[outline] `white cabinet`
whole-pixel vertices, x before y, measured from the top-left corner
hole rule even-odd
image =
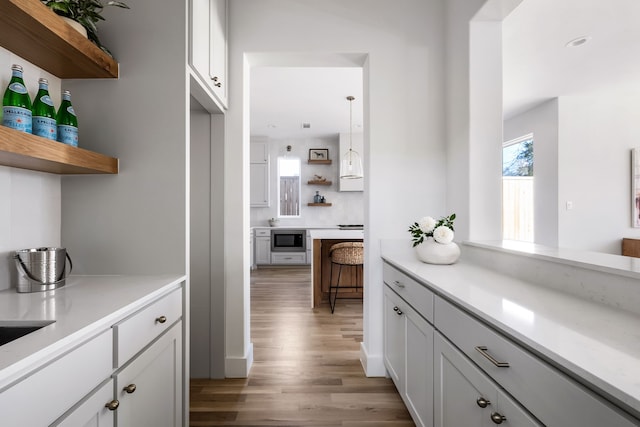
[[[387,368],[416,425],[422,427],[431,426],[433,419],[433,327],[423,318],[405,301],[386,285],[384,291],[384,361]]]
[[[117,427],[123,427],[161,426],[174,427],[182,426],[182,346],[181,331],[182,325],[180,320],[147,349],[135,358],[115,375],[117,398],[119,405],[116,411]]]
[[[271,264],[282,264],[286,265],[301,264],[306,264],[306,251],[304,252],[271,252]]]
[[[268,146],[267,142],[251,142],[250,147],[250,207],[270,207],[270,187],[269,182],[270,172],[270,161],[268,151]]]
[[[271,235],[269,229],[256,229],[255,234],[255,261],[256,265],[263,265],[271,263]]]
[[[513,427],[542,427],[540,423],[523,408],[507,395],[491,380],[442,336],[437,332],[434,345],[435,363],[435,383],[434,394],[435,406],[434,427],[487,427],[497,424]],[[546,389],[545,393],[552,392]]]
[[[339,191],[364,191],[364,179],[347,179],[339,178]],[[349,149],[350,143],[350,135],[347,133],[340,133],[339,138],[339,159],[340,165],[342,159]],[[363,134],[352,134],[352,149],[358,153],[363,161],[364,159],[364,155],[363,151],[364,147],[363,140]]]
[[[228,85],[227,78],[227,0],[189,0],[190,27],[189,62],[193,71],[201,82],[208,88],[223,107],[227,107],[227,89]]]
[[[252,270],[256,268],[255,261],[255,245],[254,232],[252,231],[248,234],[250,234],[250,267]]]
[[[114,388],[114,383],[113,379],[109,379],[94,392],[85,399],[75,408],[69,414],[53,424],[52,427],[111,427],[115,425],[114,411],[108,409],[106,403],[113,402]]]

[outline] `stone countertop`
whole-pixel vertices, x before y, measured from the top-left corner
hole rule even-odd
[[[381,253],[384,260],[415,279],[442,297],[453,302],[577,379],[640,415],[640,316],[636,314],[574,296],[554,289],[517,279],[465,261],[464,257],[455,265],[432,265],[419,262],[409,241],[388,240],[381,243]]]
[[[364,230],[351,230],[329,229],[318,229],[316,230],[310,230],[310,235],[311,239],[364,239]]]
[[[38,366],[56,358],[65,353],[70,347],[111,327],[114,322],[130,314],[159,296],[179,287],[186,277],[182,275],[161,275],[159,276],[71,276],[67,278],[65,286],[53,291],[30,293],[17,293],[14,288],[0,291],[0,322],[33,321],[55,320],[55,322],[29,334],[0,347],[0,390]]]

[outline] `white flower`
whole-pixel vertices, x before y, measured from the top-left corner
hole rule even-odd
[[[430,233],[434,228],[436,224],[436,220],[433,218],[429,216],[420,219],[418,222],[419,227],[422,232],[426,233]]]
[[[435,241],[442,244],[446,244],[451,243],[454,237],[454,232],[449,228],[445,226],[438,226],[433,232],[433,236]]]

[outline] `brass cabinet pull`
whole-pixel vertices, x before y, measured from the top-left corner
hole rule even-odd
[[[475,349],[482,355],[497,367],[502,368],[506,368],[510,366],[508,362],[501,362],[496,359],[488,353],[488,350],[486,346],[476,346]]]
[[[156,322],[159,323],[163,324],[164,323],[167,321],[167,317],[165,316],[161,316],[157,318],[156,317]]]
[[[106,408],[111,411],[115,411],[119,406],[119,401],[117,400],[113,400],[104,405]]]
[[[404,313],[399,309],[396,311],[396,314],[400,316],[401,315]]]
[[[396,312],[400,309],[396,306],[394,306],[393,310]]]
[[[394,284],[395,285],[400,288],[405,288],[405,285],[399,281],[397,280],[393,282]]]
[[[490,406],[491,402],[483,397],[481,395],[476,401],[477,405],[481,408],[486,408],[489,404]]]
[[[135,384],[130,384],[123,388],[123,389],[126,393],[130,394],[135,392],[137,387],[136,386]]]
[[[491,414],[491,420],[496,424],[500,424],[505,421],[506,421],[506,417],[496,412],[495,412]]]

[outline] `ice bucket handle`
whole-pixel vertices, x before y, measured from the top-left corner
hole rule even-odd
[[[20,270],[31,280],[38,283],[38,279],[34,278],[28,270],[20,256],[16,253],[14,257],[18,270]],[[65,264],[67,259],[70,266],[68,274],[66,271],[66,267],[63,272],[65,276],[54,282],[50,283],[50,285],[54,285],[59,283],[66,279],[71,273],[73,267],[71,259],[68,252],[65,252],[66,257]]]

